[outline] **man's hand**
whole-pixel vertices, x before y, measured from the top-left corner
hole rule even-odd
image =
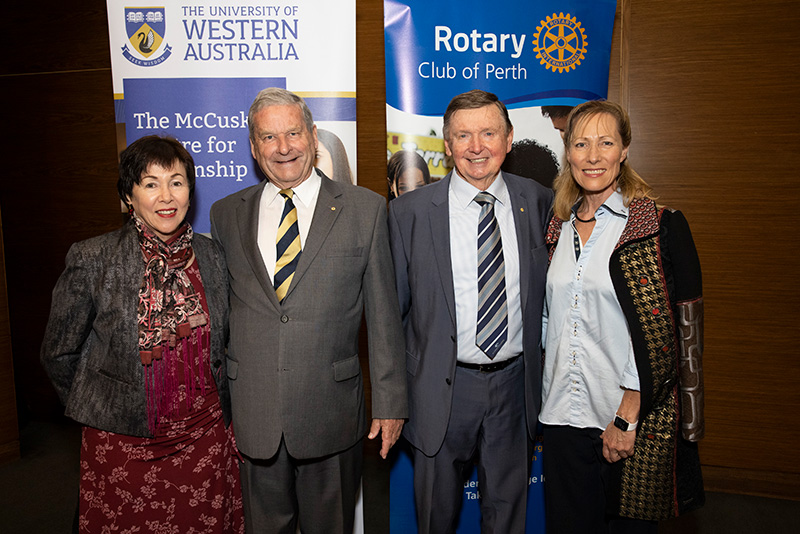
[[[373,439],[377,437],[379,433],[382,433],[382,444],[380,454],[382,458],[386,459],[390,449],[395,443],[399,439],[402,429],[404,423],[404,419],[373,419],[371,425],[370,431],[368,435],[368,439]]]

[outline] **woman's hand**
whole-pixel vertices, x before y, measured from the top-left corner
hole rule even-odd
[[[601,435],[603,442],[603,453],[604,457],[608,462],[613,463],[623,459],[631,457],[634,453],[634,447],[636,431],[624,431],[616,427],[612,420]],[[626,389],[624,392],[617,414],[627,421],[632,422],[637,422],[639,418],[640,402],[640,392]]]
[[[635,431],[623,431],[616,427],[612,421],[601,435],[603,442],[603,456],[608,462],[613,463],[631,456],[634,454]]]

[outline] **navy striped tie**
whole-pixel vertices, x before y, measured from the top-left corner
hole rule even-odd
[[[476,344],[490,359],[494,359],[500,349],[506,343],[508,327],[508,316],[505,277],[505,269],[500,230],[494,212],[495,197],[486,192],[481,192],[474,199],[481,206],[477,241],[478,257],[478,307],[476,337]]]
[[[285,199],[285,204],[277,234],[276,243],[276,265],[274,277],[274,285],[279,302],[283,301],[288,291],[301,253],[301,248],[297,212],[292,200],[293,194],[292,189],[284,189],[279,192]]]

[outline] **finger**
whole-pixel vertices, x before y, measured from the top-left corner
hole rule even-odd
[[[370,431],[368,435],[368,439],[374,439],[380,433],[381,427],[380,421],[376,419],[373,419],[371,424]]]

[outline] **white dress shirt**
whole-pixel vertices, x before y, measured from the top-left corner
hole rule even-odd
[[[522,317],[520,295],[519,253],[511,203],[509,193],[501,172],[487,191],[495,197],[494,211],[500,230],[504,256],[508,317],[508,339],[492,361],[476,344],[476,336],[478,305],[477,254],[477,230],[482,207],[473,199],[481,191],[464,180],[453,169],[448,194],[450,238],[450,250],[455,294],[457,335],[457,360],[466,363],[484,364],[502,361],[519,355],[522,351]]]
[[[596,223],[586,244],[582,243],[579,259],[575,258],[574,239],[576,234],[574,210],[569,221],[562,222],[562,231],[548,271],[543,324],[546,356],[543,376],[542,397],[543,403],[539,419],[544,424],[603,429],[613,420],[623,395],[623,387],[639,391],[639,382],[628,325],[616,296],[609,273],[609,260],[628,219],[628,211],[619,192],[614,192],[595,213]]]
[[[270,182],[265,185],[260,199],[257,243],[267,269],[270,280],[274,282],[274,274],[277,258],[276,240],[278,228],[285,205],[285,199],[280,194],[280,189]],[[306,242],[317,201],[321,184],[321,177],[314,168],[309,178],[293,189],[293,203],[297,212],[299,231],[302,251]]]

